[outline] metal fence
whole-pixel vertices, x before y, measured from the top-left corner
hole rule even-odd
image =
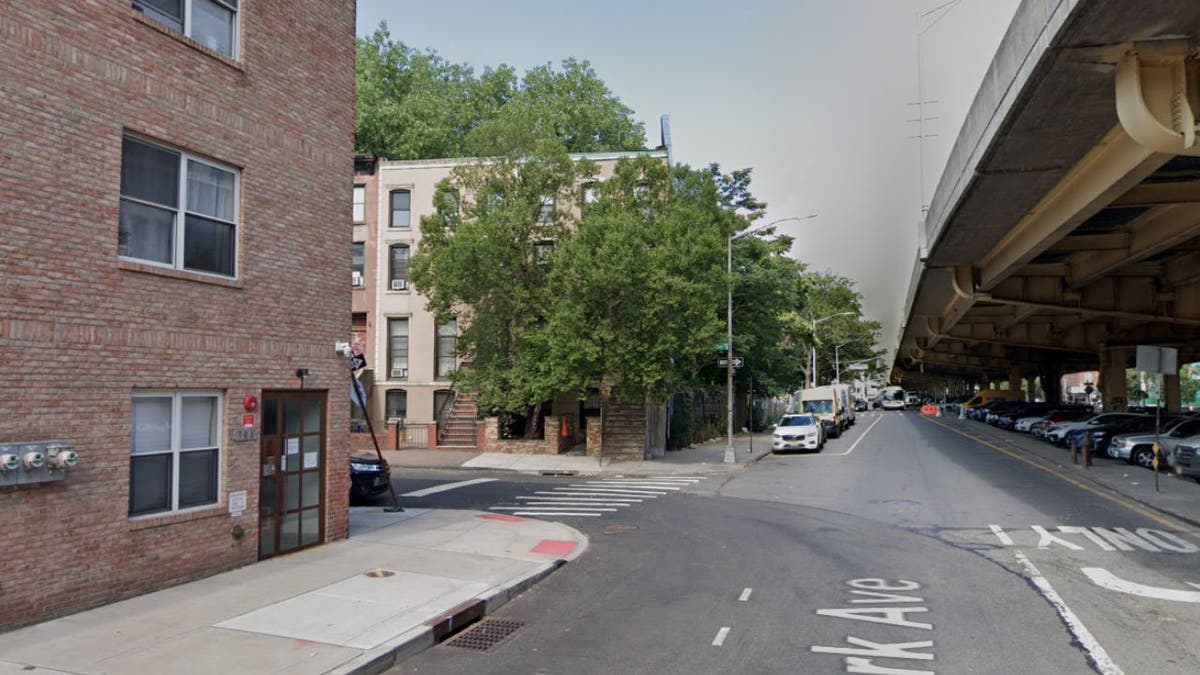
[[[398,425],[392,424],[391,429],[395,436],[395,449],[429,449],[429,435],[436,426],[432,424],[416,424]]]

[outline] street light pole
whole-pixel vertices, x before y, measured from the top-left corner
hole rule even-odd
[[[780,219],[730,235],[727,239],[727,347],[726,359],[727,415],[727,445],[724,452],[723,463],[731,464],[736,463],[736,456],[733,444],[734,406],[733,376],[734,372],[733,315],[732,299],[733,281],[732,252],[732,244],[734,240],[751,234],[781,222],[792,220],[799,221],[814,218],[818,215],[814,213],[804,217],[788,217]]]
[[[817,387],[817,374],[816,369],[817,365],[815,345],[816,345],[816,326],[825,321],[841,316],[854,315],[854,312],[844,311],[818,319],[814,318],[811,322],[812,337],[810,370],[811,374],[810,381],[813,388]],[[836,358],[836,347],[835,349],[835,360]]]

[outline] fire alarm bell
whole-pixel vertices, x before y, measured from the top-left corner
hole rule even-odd
[[[258,406],[258,402],[257,398],[253,395],[248,395],[244,398],[243,403],[244,409],[248,412],[255,412]]]

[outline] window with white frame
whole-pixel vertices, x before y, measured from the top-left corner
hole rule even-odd
[[[361,185],[355,185],[353,189],[353,222],[358,223],[363,222],[365,215],[365,186]]]
[[[410,246],[406,245],[394,245],[389,247],[389,290],[407,290],[409,281]]]
[[[135,394],[132,399],[130,482],[129,489],[129,516],[136,516],[175,511],[217,503],[218,497],[221,395],[215,393],[187,392],[183,393],[153,393]]]
[[[122,155],[118,237],[120,256],[169,267],[233,277],[236,269],[237,201],[238,175],[236,171],[176,150],[125,135],[122,144]]]
[[[410,227],[411,217],[411,194],[409,190],[394,190],[389,193],[390,209],[390,215],[389,226],[393,228],[406,228]]]
[[[457,320],[453,318],[438,326],[435,346],[436,354],[437,379],[448,379],[456,368],[457,333]]]
[[[554,196],[545,196],[540,199],[539,211],[537,221],[541,225],[553,223],[556,209],[556,202]]]
[[[352,245],[352,286],[356,287],[360,287],[364,285],[365,256],[365,243],[355,241]]]
[[[388,349],[389,375],[390,379],[407,379],[408,375],[409,329],[409,322],[407,318],[393,318],[388,320]]]
[[[237,47],[239,0],[132,0],[132,7],[154,21],[193,39],[214,51],[230,58],[237,58]]]

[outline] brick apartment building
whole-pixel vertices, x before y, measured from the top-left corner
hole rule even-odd
[[[349,415],[345,358],[334,353],[334,341],[345,339],[350,300],[343,273],[351,197],[355,0],[92,0],[85,2],[0,2],[0,354],[0,629],[43,620],[347,536],[348,432],[343,420]]]
[[[361,378],[368,389],[370,418],[387,422],[388,447],[475,447],[484,440],[483,425],[475,426],[477,412],[472,392],[455,392],[450,373],[460,365],[456,355],[458,328],[454,321],[440,326],[426,309],[426,299],[409,284],[409,261],[421,243],[420,218],[433,213],[435,188],[457,166],[481,161],[473,158],[392,161],[360,156],[356,160],[354,192],[352,272],[353,300],[353,334],[363,342],[369,369]],[[582,401],[572,397],[553,403],[552,416],[571,416],[574,441],[585,441],[585,417],[600,417],[599,393]],[[643,156],[669,162],[665,141],[662,149],[640,151],[579,153],[571,157],[591,160],[598,167],[597,181],[610,177],[619,159]],[[645,410],[631,422],[640,427],[635,440],[644,438]],[[613,449],[622,432],[612,428],[604,434]],[[641,459],[642,450],[634,452]]]

